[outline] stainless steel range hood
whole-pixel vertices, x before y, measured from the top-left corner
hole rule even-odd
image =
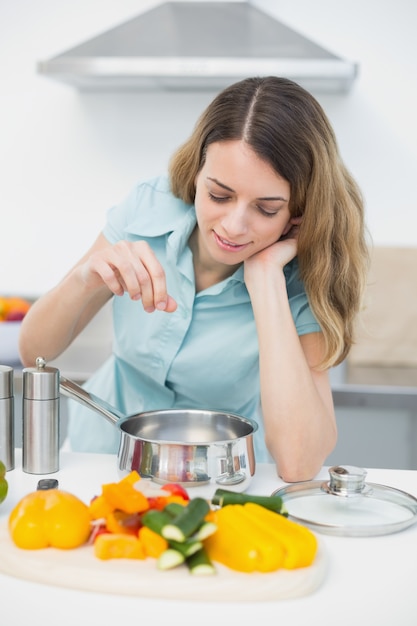
[[[307,39],[248,2],[165,2],[110,30],[49,60],[38,63],[38,73],[69,84],[81,90],[194,89],[220,89],[247,76],[278,75],[295,80],[311,91],[322,92],[344,92],[349,89],[357,73],[357,65],[340,58]]]

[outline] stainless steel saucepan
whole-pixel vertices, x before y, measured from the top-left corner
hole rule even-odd
[[[253,435],[259,426],[250,419],[232,413],[209,410],[189,409],[173,409],[146,411],[130,416],[123,416],[117,409],[72,381],[60,376],[60,393],[77,401],[103,416],[120,430],[120,441],[118,455],[119,470],[128,471],[136,470],[143,477],[151,478],[158,483],[177,482],[186,487],[198,486],[209,483],[237,491],[245,491],[255,472],[255,461]]]

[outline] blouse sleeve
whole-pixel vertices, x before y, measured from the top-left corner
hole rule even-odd
[[[321,332],[321,328],[316,319],[311,309],[304,285],[299,276],[298,260],[294,259],[285,267],[284,271],[286,278],[287,290],[289,302],[294,322],[299,336],[315,332]]]

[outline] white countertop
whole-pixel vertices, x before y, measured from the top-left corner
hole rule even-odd
[[[221,618],[221,623],[242,625],[272,622],[298,626],[317,623],[321,626],[351,626],[365,623],[369,626],[415,626],[417,618],[417,524],[401,532],[380,537],[358,538],[320,535],[329,563],[327,576],[320,588],[311,595],[295,599],[274,602],[234,603],[212,603],[159,600],[76,591],[33,583],[0,574],[0,616],[5,626],[20,626],[25,623],[34,626],[80,626],[95,624],[106,626],[117,624],[141,624],[145,620],[155,624],[167,623],[173,626],[191,622],[208,623]],[[60,488],[73,492],[86,502],[101,489],[103,483],[118,480],[121,476],[117,468],[117,458],[111,455],[80,454],[61,452],[60,472],[48,476],[58,478]],[[17,451],[15,469],[7,473],[10,494],[0,507],[1,517],[7,516],[20,498],[27,493],[36,489],[37,482],[42,476],[23,473],[21,466],[20,451]],[[417,496],[417,471],[368,469],[367,481],[396,487]],[[273,466],[259,464],[247,493],[269,494],[283,484],[277,477]],[[194,495],[211,496],[209,487],[192,490]],[[324,467],[318,478],[328,478],[328,471]]]

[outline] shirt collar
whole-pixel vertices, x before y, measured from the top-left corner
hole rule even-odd
[[[126,225],[126,230],[133,235],[155,237],[170,233],[181,227],[181,222],[185,219],[187,223],[190,219],[187,215],[195,218],[195,213],[194,206],[187,204],[182,200],[174,196],[171,191],[169,181],[167,177],[158,177],[138,186],[133,208],[131,221]]]

